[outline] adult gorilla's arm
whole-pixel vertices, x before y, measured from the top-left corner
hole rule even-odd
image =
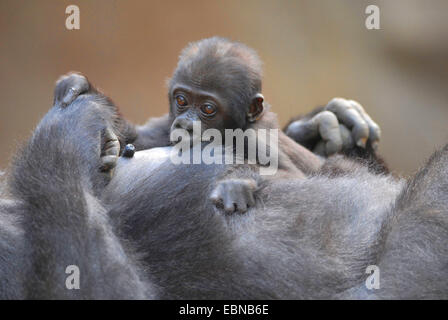
[[[109,178],[107,170],[101,172],[100,168],[109,154],[103,150],[109,141],[105,140],[108,132],[119,132],[121,125],[117,118],[116,109],[105,97],[95,92],[83,95],[65,105],[56,98],[54,107],[43,118],[26,146],[17,155],[12,167],[9,182],[11,193],[22,205],[25,246],[29,252],[30,266],[24,282],[24,294],[26,298],[143,298],[153,297],[153,292],[136,266],[129,257],[129,253],[115,234],[106,211],[96,196]],[[80,290],[66,288],[66,267],[74,264],[80,269]],[[68,89],[64,87],[64,81],[59,81],[55,94]]]

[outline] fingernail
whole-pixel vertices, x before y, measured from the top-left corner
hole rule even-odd
[[[366,146],[367,138],[361,138],[357,141],[356,145],[357,143],[357,147],[358,146],[362,148],[365,148]]]

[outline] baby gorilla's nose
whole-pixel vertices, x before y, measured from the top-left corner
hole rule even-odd
[[[182,118],[176,118],[172,126],[172,130],[177,129],[182,129],[186,130],[191,133],[193,130],[193,123],[190,119]]]

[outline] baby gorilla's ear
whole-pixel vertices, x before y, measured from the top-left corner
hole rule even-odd
[[[264,108],[263,104],[264,100],[264,96],[260,93],[256,93],[253,98],[247,114],[247,118],[249,122],[254,122],[258,120],[263,112]]]

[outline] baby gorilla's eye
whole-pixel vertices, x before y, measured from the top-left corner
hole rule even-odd
[[[183,95],[178,95],[175,97],[177,105],[183,107],[187,105],[188,103],[186,99]]]
[[[216,111],[215,107],[213,105],[209,104],[205,104],[201,107],[201,111],[206,115],[213,115]]]

